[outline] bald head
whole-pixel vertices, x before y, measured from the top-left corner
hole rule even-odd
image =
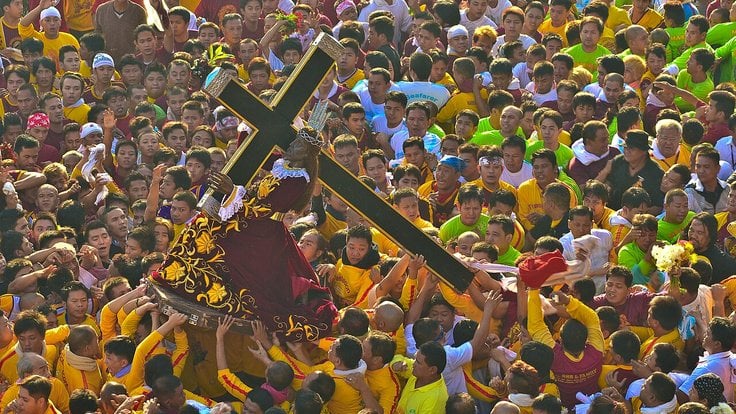
[[[82,356],[86,347],[92,344],[92,342],[97,340],[97,334],[93,328],[87,325],[78,325],[71,329],[68,339],[69,350],[73,353]]]
[[[375,309],[374,321],[377,328],[384,332],[388,333],[396,331],[402,325],[404,318],[404,312],[401,307],[394,303],[389,301],[385,301],[376,306]]]
[[[520,410],[518,406],[510,402],[504,401],[500,401],[495,405],[490,414],[520,414]]]

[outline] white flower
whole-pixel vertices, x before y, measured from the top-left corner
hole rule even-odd
[[[685,252],[685,250],[683,246],[679,244],[670,245],[660,246],[656,245],[652,247],[651,254],[655,261],[656,266],[658,270],[666,272],[670,271],[673,268],[680,265],[683,256]]]

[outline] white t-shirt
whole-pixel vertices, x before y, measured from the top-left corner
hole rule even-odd
[[[528,50],[531,46],[537,43],[534,39],[529,36],[525,34],[521,34],[519,39],[522,43],[524,50]],[[491,54],[496,57],[498,56],[500,47],[506,43],[505,36],[506,35],[502,35],[497,38],[497,42],[493,45],[492,49]]]
[[[521,88],[526,89],[528,85],[532,82],[531,78],[532,72],[528,70],[527,63],[525,62],[521,62],[514,66],[512,72],[513,76],[518,79]]]
[[[469,47],[472,46],[472,40],[475,29],[481,26],[488,25],[494,28],[494,29],[498,27],[495,22],[485,15],[475,21],[471,21],[467,18],[466,13],[467,10],[461,10],[460,15],[461,15],[460,24],[464,26],[468,30],[469,42]]]
[[[518,189],[523,182],[533,178],[532,170],[533,170],[532,166],[528,161],[524,161],[520,170],[511,174],[505,167],[501,176],[501,180],[505,181],[513,186]]]
[[[406,33],[411,29],[412,19],[409,13],[409,8],[405,1],[406,0],[393,0],[393,4],[389,4],[386,0],[372,0],[367,6],[362,9],[357,20],[363,22],[368,22],[369,15],[374,11],[381,10],[391,12],[394,18],[395,28],[394,40],[400,39],[400,35],[402,32]]]
[[[372,131],[376,133],[384,133],[390,137],[402,129],[406,129],[406,125],[404,119],[396,126],[392,128],[388,126],[387,121],[385,114],[381,114],[374,117],[370,123]]]
[[[441,109],[447,102],[450,98],[450,93],[446,87],[426,81],[402,81],[397,83],[398,89],[408,97],[408,104],[417,101],[429,101],[437,105],[437,107]]]
[[[448,393],[450,395],[463,392],[467,392],[467,388],[462,367],[465,364],[472,360],[473,352],[472,344],[469,341],[457,347],[452,347],[446,344],[444,347],[446,354],[446,366],[442,373],[442,376],[446,384]],[[413,335],[413,324],[408,324],[405,328],[405,338],[407,342],[407,355],[413,356],[417,350]]]
[[[379,104],[373,103],[372,99],[369,92],[367,88],[357,91],[361,104],[364,108],[366,113],[366,119],[369,123],[375,116],[384,114],[384,103]]]
[[[402,129],[393,135],[390,141],[391,148],[394,150],[395,154],[394,160],[390,164],[391,168],[393,168],[397,165],[399,165],[401,160],[404,158],[403,147],[403,143],[410,138],[408,129]],[[433,153],[439,160],[441,157],[440,149],[441,145],[441,139],[435,134],[428,131],[423,138],[426,152]]]
[[[502,17],[503,11],[512,6],[512,3],[508,0],[498,0],[498,3],[496,7],[492,7],[489,5],[486,10],[485,15],[493,20],[499,27],[502,23]]]
[[[557,93],[555,87],[551,88],[549,92],[542,94],[535,92],[533,87],[535,85],[528,84],[526,89],[532,93],[534,102],[540,106],[546,102],[557,101]]]

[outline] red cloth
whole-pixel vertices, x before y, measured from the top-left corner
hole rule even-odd
[[[562,254],[558,250],[543,254],[539,256],[532,256],[526,259],[519,264],[519,276],[524,283],[532,289],[539,289],[552,274],[563,272],[567,270],[567,264]]]
[[[228,221],[220,223],[201,215],[195,218],[183,232],[170,250],[161,272],[153,277],[165,288],[185,299],[243,319],[260,319],[268,329],[289,341],[311,341],[329,334],[337,312],[326,288],[321,287],[311,266],[282,222],[270,218],[273,213],[288,211],[307,188],[307,181],[302,177],[277,180],[269,175],[262,182],[256,197],[243,199],[244,207]]]

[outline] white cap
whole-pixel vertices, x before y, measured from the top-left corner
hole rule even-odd
[[[468,37],[469,33],[466,27],[458,24],[451,27],[448,30],[447,38],[450,39],[463,35],[467,37]]]
[[[92,133],[96,133],[103,134],[103,130],[102,129],[97,123],[90,122],[85,124],[84,124],[81,129],[81,133],[80,134],[81,138],[85,138],[86,137]]]
[[[60,19],[61,19],[61,15],[58,9],[57,8],[52,6],[41,11],[40,16],[40,20],[42,20],[48,17],[56,17]]]

